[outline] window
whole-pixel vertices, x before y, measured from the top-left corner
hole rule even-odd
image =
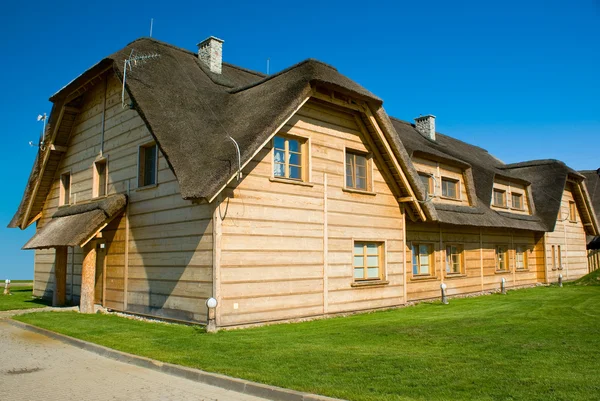
[[[140,146],[139,150],[138,173],[138,187],[142,187],[156,185],[157,181],[157,148],[156,144],[152,143],[144,146]]]
[[[352,152],[350,151],[346,151],[346,187],[361,190],[369,190],[368,175],[368,159],[366,155]]]
[[[459,182],[456,180],[444,177],[442,177],[442,196],[449,198],[455,199],[459,199],[458,198],[459,191],[458,190]]]
[[[446,274],[458,274],[462,273],[462,269],[463,261],[462,263],[463,247],[460,245],[447,245],[446,248]]]
[[[106,195],[107,189],[107,166],[106,159],[105,159],[94,162],[93,181],[93,197],[101,197]]]
[[[576,222],[577,220],[576,206],[575,202],[571,201],[569,201],[569,220],[572,222]]]
[[[496,270],[499,271],[507,271],[509,270],[508,263],[508,259],[507,246],[496,246]]]
[[[429,197],[433,197],[434,195],[434,183],[433,178],[430,174],[424,173],[419,173],[420,179],[421,179],[423,184],[426,189],[427,193],[426,195]]]
[[[274,160],[273,171],[274,177],[284,178],[298,180],[303,180],[304,175],[303,156],[303,144],[299,139],[277,136],[274,139]]]
[[[434,257],[434,248],[432,244],[412,244],[413,264],[413,276],[424,275],[432,275],[433,271]]]
[[[493,205],[499,207],[506,207],[506,194],[505,190],[493,189]]]
[[[556,269],[556,252],[555,247],[553,244],[551,248],[552,254],[552,268],[555,269]]]
[[[511,200],[512,208],[514,209],[523,210],[523,198],[522,194],[512,193],[511,196]]]
[[[561,245],[559,245],[558,244],[557,249],[558,257],[557,255],[558,261],[558,269],[563,269],[562,262]]]
[[[525,246],[521,245],[517,245],[515,248],[515,266],[517,270],[526,270],[528,267],[527,253],[527,249]]]
[[[60,175],[60,188],[59,201],[59,205],[70,205],[71,185],[71,176],[70,172],[68,172]]]
[[[354,269],[354,277],[355,281],[374,280],[381,280],[383,276],[383,261],[384,247],[383,243],[371,242],[355,242],[354,245],[353,265]]]

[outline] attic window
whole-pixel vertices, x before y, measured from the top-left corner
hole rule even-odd
[[[523,204],[523,198],[522,194],[515,193],[511,193],[511,205],[513,209],[522,210],[524,209]]]
[[[70,205],[71,185],[71,176],[70,172],[67,172],[60,175],[60,186],[59,205]]]
[[[459,181],[457,180],[445,177],[442,177],[442,196],[448,198],[454,199],[458,199],[459,195]]]
[[[157,147],[155,143],[150,143],[150,144],[139,146],[138,173],[138,188],[156,185],[157,181],[158,157]]]
[[[571,201],[569,201],[569,221],[574,222],[578,221],[577,220],[576,206],[575,202]]]
[[[497,207],[506,207],[506,191],[497,189],[493,189],[493,205]]]
[[[356,189],[365,191],[370,190],[369,185],[369,159],[367,154],[346,150],[346,188]]]
[[[429,174],[425,173],[419,172],[419,176],[427,192],[427,197],[431,197],[434,196],[434,185],[433,176]]]
[[[306,141],[298,138],[279,136],[275,136],[273,140],[273,176],[277,178],[283,178],[301,181],[305,181],[306,169]]]
[[[106,159],[102,159],[94,162],[93,173],[93,197],[101,197],[106,195],[107,191],[107,163]]]

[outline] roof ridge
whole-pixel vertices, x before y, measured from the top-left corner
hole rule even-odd
[[[537,159],[533,160],[523,161],[519,162],[506,164],[501,169],[509,169],[525,167],[531,167],[549,165],[554,164],[558,164],[567,167],[565,163],[557,159]]]
[[[309,63],[318,63],[327,67],[334,70],[334,71],[339,72],[336,68],[319,60],[312,58],[308,58],[282,70],[274,74],[268,75],[263,79],[249,84],[234,88],[230,89],[229,93],[233,94],[241,92],[257,86],[262,84],[270,80],[285,74],[296,68]]]
[[[266,77],[269,75],[260,72],[236,65],[226,62],[221,63],[232,68],[238,69],[238,70],[256,75],[260,77]]]

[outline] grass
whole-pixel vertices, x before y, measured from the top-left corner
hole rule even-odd
[[[13,288],[12,285],[10,290],[12,295],[3,295],[4,286],[0,286],[0,311],[14,310],[21,309],[42,308],[48,305],[46,301],[32,297],[32,287],[30,286]]]
[[[584,276],[579,279],[572,282],[565,283],[565,285],[588,286],[600,286],[600,269],[598,269]]]
[[[541,287],[482,297],[451,300],[450,305],[431,303],[395,310],[294,324],[286,324],[209,334],[196,327],[148,323],[121,318],[113,315],[82,315],[74,313],[33,313],[14,318],[41,327],[131,353],[164,361],[293,389],[354,400],[593,400],[600,394],[600,309],[600,286]]]

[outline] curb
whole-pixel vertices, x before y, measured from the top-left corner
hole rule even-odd
[[[101,356],[122,362],[194,381],[237,392],[264,398],[275,401],[344,401],[342,400],[273,386],[249,381],[218,374],[159,361],[123,352],[85,341],[10,319],[5,321],[13,326],[46,336],[87,351],[95,353]]]

